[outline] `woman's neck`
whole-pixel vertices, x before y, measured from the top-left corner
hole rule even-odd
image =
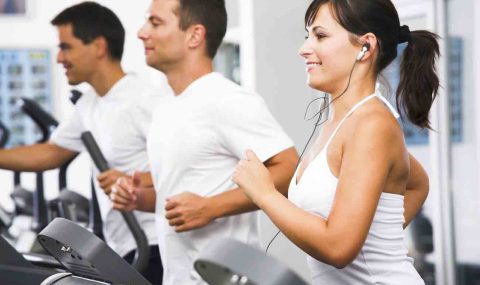
[[[332,114],[332,119],[334,120],[342,117],[356,104],[364,98],[374,93],[375,92],[376,78],[371,78],[369,79],[352,80],[350,84],[346,90],[339,91],[332,94],[331,104],[330,106]]]

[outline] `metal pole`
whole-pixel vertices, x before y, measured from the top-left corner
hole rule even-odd
[[[451,156],[449,111],[448,76],[448,42],[447,23],[448,17],[445,0],[435,0],[435,31],[442,39],[440,42],[440,48],[441,56],[438,62],[438,71],[442,88],[432,109],[431,118],[432,126],[436,130],[430,133],[430,147],[432,162],[432,170],[431,189],[438,193],[435,210],[434,231],[434,243],[436,258],[435,268],[436,284],[452,285],[456,284],[456,272],[455,235],[453,206],[453,196],[451,184]]]

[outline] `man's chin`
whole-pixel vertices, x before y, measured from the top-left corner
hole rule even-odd
[[[69,86],[70,85],[75,86],[80,84],[81,83],[83,82],[81,81],[80,81],[72,79],[68,79]]]
[[[153,60],[149,60],[148,57],[146,57],[145,62],[148,66],[156,69],[157,68],[155,62]]]
[[[149,61],[147,58],[146,63],[148,66],[157,70],[165,73],[168,70],[167,65],[157,62]]]

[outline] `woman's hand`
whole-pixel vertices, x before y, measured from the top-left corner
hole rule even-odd
[[[260,202],[271,194],[278,192],[275,188],[273,180],[269,171],[252,150],[246,150],[246,159],[239,161],[234,172],[232,179],[258,207]]]

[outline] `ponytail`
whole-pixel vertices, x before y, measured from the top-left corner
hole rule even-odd
[[[410,121],[421,128],[426,128],[431,129],[429,118],[429,112],[438,92],[439,84],[439,79],[435,67],[435,63],[439,55],[438,35],[424,30],[411,31],[407,47],[404,52],[400,70],[400,80],[397,91],[396,98],[397,108],[402,116],[406,114]]]

